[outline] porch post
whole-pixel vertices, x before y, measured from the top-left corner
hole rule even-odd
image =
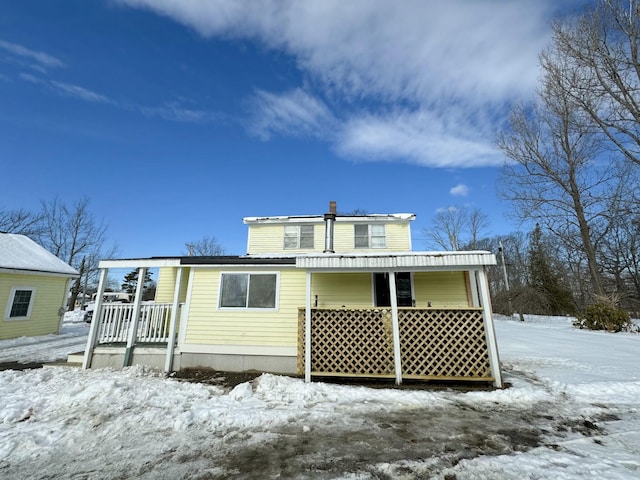
[[[174,295],[170,319],[169,333],[167,347],[164,372],[168,373],[171,372],[173,364],[173,358],[176,340],[176,331],[179,305],[181,284],[182,280],[183,268],[179,267],[177,270],[175,285],[174,290]]]
[[[495,332],[492,314],[491,302],[490,300],[488,282],[485,269],[476,271],[477,280],[483,313],[485,332],[489,356],[490,367],[494,378],[494,385],[500,389],[503,385],[501,375],[499,358]]]
[[[103,298],[104,291],[106,286],[106,281],[108,273],[108,267],[101,270],[94,308],[90,329],[84,354],[82,368],[86,369],[90,367],[94,348],[97,341],[98,332],[100,328]]]
[[[123,367],[130,366],[132,362],[133,348],[134,348],[137,336],[137,332],[141,307],[142,293],[144,284],[144,280],[147,270],[144,266],[138,269],[138,278],[135,295],[132,316],[129,325],[128,339],[124,357]]]
[[[389,272],[389,285],[392,320],[392,332],[393,340],[394,360],[396,383],[399,386],[402,382],[401,350],[400,342],[399,327],[397,297],[395,276],[395,272]]]
[[[305,382],[308,383],[311,381],[311,287],[312,283],[311,275],[311,271],[307,270],[306,275],[306,292],[305,315],[305,343],[304,347],[305,363]]]
[[[471,270],[467,273],[469,273],[469,278],[472,297],[473,303],[471,304],[475,307],[480,306],[480,302],[478,294],[478,284],[476,275],[476,271]]]

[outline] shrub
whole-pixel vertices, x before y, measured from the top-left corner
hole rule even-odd
[[[605,330],[613,332],[619,332],[623,330],[630,330],[632,325],[628,312],[620,308],[604,302],[600,302],[587,307],[574,324],[580,328],[587,328],[593,330]]]

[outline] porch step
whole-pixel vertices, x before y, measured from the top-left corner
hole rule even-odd
[[[83,362],[84,356],[84,352],[73,353],[68,355],[67,360],[61,360],[47,363],[43,364],[43,367],[72,367],[81,368]]]
[[[76,352],[78,353],[73,353],[68,355],[67,359],[67,363],[72,364],[77,364],[82,365],[84,358],[84,352]]]

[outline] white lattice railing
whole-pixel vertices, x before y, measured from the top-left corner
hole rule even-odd
[[[478,308],[447,309],[443,308],[398,308],[398,317],[402,376],[406,378],[429,379],[469,379],[492,380],[482,310]],[[392,316],[390,308],[347,309],[316,309],[311,310],[311,371],[313,375],[329,375],[383,377],[393,378],[395,372]],[[299,309],[298,372],[304,373],[305,308]]]
[[[169,328],[172,304],[166,303],[141,304],[135,343],[167,343],[169,339]],[[127,342],[130,328],[133,324],[132,320],[134,309],[134,304],[112,303],[104,303],[101,310],[98,339],[98,343],[102,344],[109,343],[122,343]]]

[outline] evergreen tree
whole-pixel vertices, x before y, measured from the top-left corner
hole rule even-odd
[[[133,295],[136,291],[138,280],[138,270],[134,269],[123,277],[123,282],[121,286],[122,290]],[[151,278],[151,272],[147,271],[144,279],[142,300],[152,300],[155,295],[155,282]]]
[[[561,275],[554,270],[545,249],[540,226],[541,225],[537,224],[531,234],[529,258],[530,270],[530,277],[529,281],[530,287],[538,293],[546,305],[540,305],[540,313],[555,315],[559,315],[573,313],[575,309],[575,305],[572,294],[568,288],[563,284]]]

